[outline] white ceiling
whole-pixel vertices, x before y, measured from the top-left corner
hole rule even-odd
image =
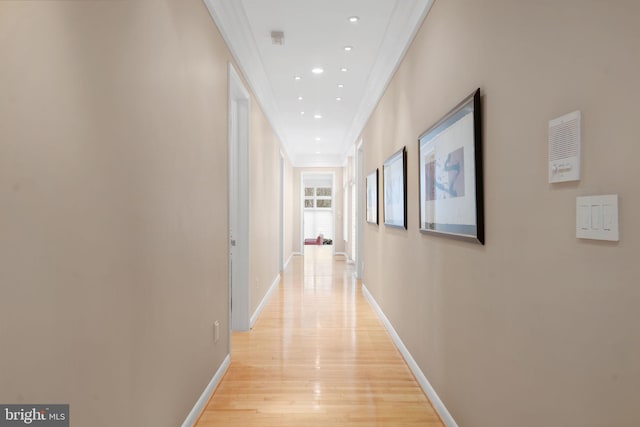
[[[343,165],[408,46],[431,6],[432,0],[204,0],[238,64],[294,166],[301,167]],[[283,31],[285,42],[281,45],[272,43],[271,31]],[[320,67],[325,71],[318,75],[312,73],[313,67]],[[353,24],[348,18],[356,15],[360,19]],[[350,52],[345,51],[344,46],[354,47]],[[323,118],[313,118],[317,113]]]

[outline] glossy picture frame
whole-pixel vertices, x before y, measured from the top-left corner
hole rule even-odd
[[[367,223],[378,225],[379,221],[378,187],[379,181],[379,170],[377,167],[374,171],[367,175],[366,180],[366,219]]]
[[[407,162],[406,147],[403,147],[388,158],[383,165],[383,205],[384,225],[386,226],[407,229]]]
[[[484,245],[485,240],[484,219],[483,157],[481,100],[480,89],[477,89],[426,131],[418,138],[419,166],[419,228],[421,232],[470,241]]]

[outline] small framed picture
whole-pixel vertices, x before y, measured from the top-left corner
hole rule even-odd
[[[386,160],[383,165],[384,208],[384,225],[389,226],[407,229],[407,182],[406,159],[406,147],[404,147],[395,153]]]
[[[371,172],[366,178],[366,221],[371,224],[379,225],[378,214],[378,189],[379,171],[376,167],[375,171]]]

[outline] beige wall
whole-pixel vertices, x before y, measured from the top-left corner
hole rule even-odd
[[[287,263],[293,255],[294,251],[294,237],[295,233],[294,220],[295,217],[294,206],[295,195],[294,190],[295,186],[294,179],[294,169],[287,157],[285,165],[285,172],[284,181],[285,185],[284,202],[284,241],[285,251],[284,262]]]
[[[227,64],[231,56],[201,0],[132,2],[2,1],[0,9],[0,229],[0,403],[70,403],[72,426],[179,426],[229,351],[228,338]],[[263,153],[271,163],[276,142],[259,109],[253,108],[251,133],[255,147],[253,167],[259,170]],[[272,279],[275,272],[255,266],[255,277]],[[213,321],[221,321],[220,342],[213,344]],[[269,221],[273,222],[273,207],[269,204]],[[252,194],[256,205],[263,200]]]
[[[301,196],[302,172],[317,173],[334,173],[334,191],[335,189],[334,202],[335,227],[334,252],[344,252],[345,248],[343,234],[343,168],[317,167],[311,168],[293,168],[293,232],[293,252],[302,253],[301,218],[302,210],[301,212],[302,201]]]
[[[381,166],[386,157],[406,144],[408,152],[408,232],[365,224],[365,282],[459,425],[479,427],[520,426],[640,426],[637,401],[640,384],[640,265],[640,230],[637,223],[640,145],[637,124],[640,65],[639,3],[631,1],[542,1],[538,2],[450,0],[436,2],[364,132],[365,172]],[[483,91],[486,224],[486,247],[418,233],[417,137],[478,86]],[[579,108],[583,115],[583,166],[581,182],[552,185],[547,183],[547,121]],[[620,194],[621,241],[615,244],[575,239],[575,196],[610,193]]]
[[[279,260],[280,240],[280,194],[281,190],[280,175],[280,143],[261,110],[257,102],[252,102],[250,116],[251,123],[250,142],[250,273],[250,316],[254,313],[280,272]]]

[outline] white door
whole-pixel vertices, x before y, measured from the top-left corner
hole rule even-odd
[[[249,106],[249,96],[233,66],[229,63],[229,237],[229,246],[230,324],[232,330],[248,331],[250,327],[249,256]]]
[[[356,149],[356,199],[355,216],[356,224],[355,229],[356,233],[355,238],[355,247],[354,254],[356,269],[356,278],[361,279],[363,278],[363,269],[364,267],[363,254],[364,214],[364,206],[365,202],[364,197],[364,172],[363,165],[364,161],[363,144],[361,139]]]
[[[280,271],[284,270],[285,257],[284,250],[284,237],[285,231],[284,227],[285,219],[284,217],[285,213],[285,185],[284,181],[285,177],[285,162],[284,155],[281,151],[280,156],[280,196],[279,223],[279,269]]]

